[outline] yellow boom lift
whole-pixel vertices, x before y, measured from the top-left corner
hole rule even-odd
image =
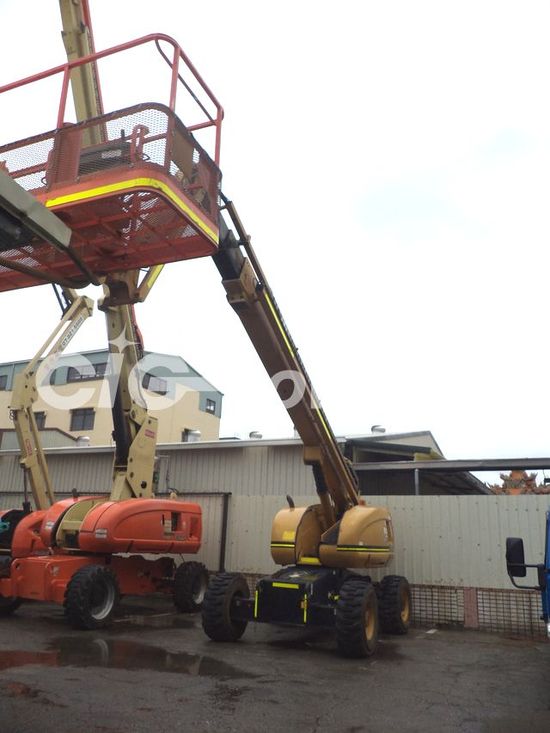
[[[376,646],[380,626],[387,633],[405,634],[408,630],[411,611],[411,596],[408,582],[401,576],[389,575],[374,584],[364,570],[385,566],[392,557],[394,539],[391,518],[388,509],[368,506],[360,497],[355,473],[342,453],[324,412],[318,402],[310,380],[244,227],[231,201],[221,197],[234,230],[221,223],[219,251],[213,258],[222,278],[229,302],[241,320],[263,364],[273,381],[304,444],[304,462],[311,466],[320,503],[305,507],[295,507],[290,496],[288,508],[282,509],[274,518],[271,536],[271,555],[276,564],[284,566],[282,570],[259,581],[251,598],[244,575],[232,573],[219,574],[211,579],[203,604],[202,615],[203,627],[208,636],[215,641],[235,641],[241,637],[249,621],[334,628],[340,652],[351,657],[371,655]]]

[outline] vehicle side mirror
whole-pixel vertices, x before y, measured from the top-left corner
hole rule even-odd
[[[525,565],[524,549],[523,540],[520,538],[507,538],[506,543],[506,561],[508,574],[513,577],[525,577],[527,573]]]

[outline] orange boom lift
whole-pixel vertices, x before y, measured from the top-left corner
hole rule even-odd
[[[312,467],[319,501],[310,507],[295,507],[291,499],[272,521],[271,556],[282,569],[258,582],[251,596],[243,575],[223,572],[212,579],[204,595],[202,619],[205,632],[214,641],[237,641],[250,621],[332,628],[341,652],[348,656],[367,656],[375,650],[379,631],[406,634],[411,618],[411,595],[407,579],[391,574],[374,583],[366,570],[384,567],[393,556],[394,536],[390,513],[386,508],[369,506],[360,499],[356,476],[341,452],[244,227],[232,203],[221,194],[219,164],[221,124],[224,111],[178,44],[168,36],[153,34],[101,52],[79,47],[78,29],[89,24],[86,2],[61,2],[68,14],[80,7],[80,22],[66,38],[69,62],[0,89],[0,99],[10,91],[59,75],[62,89],[54,130],[0,147],[0,167],[69,227],[73,235],[67,247],[31,231],[0,252],[0,291],[52,281],[70,289],[101,282],[107,291],[103,302],[111,345],[123,334],[126,341],[137,342],[132,305],[143,300],[165,262],[212,255],[231,305],[241,320],[304,443],[304,462]],[[79,610],[84,573],[90,584],[100,578],[95,624],[100,623],[117,591],[134,592],[145,575],[148,592],[169,582],[191,588],[191,576],[173,577],[160,560],[148,566],[140,556],[120,557],[119,552],[179,552],[198,546],[201,525],[198,508],[151,498],[156,424],[127,391],[128,375],[124,369],[113,409],[116,449],[112,497],[61,502],[22,517],[12,533],[10,573],[0,581],[0,593],[7,605],[22,596],[64,601],[69,615],[81,625],[88,625]],[[107,57],[153,45],[168,64],[168,104],[152,102],[104,113],[95,66]],[[84,95],[75,94],[78,123],[64,120],[70,79]],[[183,124],[176,113],[177,93],[182,87],[195,116]],[[196,140],[197,133],[213,132],[210,156]],[[132,349],[126,363],[131,364],[139,357]],[[148,268],[141,280],[136,268]]]
[[[65,299],[64,318],[14,386],[11,408],[21,449],[21,462],[33,493],[35,512],[29,506],[0,515],[0,549],[5,553],[0,570],[0,614],[9,614],[25,599],[63,602],[68,620],[77,627],[96,628],[110,622],[120,596],[170,591],[179,610],[195,611],[200,605],[208,580],[205,566],[191,561],[176,567],[172,556],[198,552],[201,540],[201,510],[197,504],[153,497],[157,420],[148,414],[139,386],[131,390],[131,374],[144,354],[132,307],[146,298],[164,263],[213,253],[217,243],[217,198],[220,174],[215,163],[192,138],[191,130],[213,125],[215,129],[215,157],[218,153],[222,110],[174,40],[156,34],[95,54],[87,2],[60,1],[68,63],[1,88],[0,95],[58,75],[62,82],[55,130],[0,147],[2,179],[19,207],[2,210],[10,225],[0,243],[0,291],[50,282],[62,286]],[[65,347],[92,309],[91,302],[73,290],[91,283],[104,286],[104,297],[99,307],[105,314],[110,347],[110,364],[119,366],[118,380],[112,389],[115,456],[110,496],[79,497],[56,502],[32,409],[37,394],[37,370],[41,360],[51,359]],[[168,63],[168,105],[151,103],[103,114],[96,60],[145,45],[156,46]],[[188,130],[175,116],[177,86],[190,89],[182,76],[184,67],[214,102],[214,120],[208,115]],[[60,218],[70,235],[63,240],[48,235],[48,229],[26,226],[26,213],[37,201]],[[65,117],[70,81],[73,86],[77,123],[67,123]],[[145,559],[140,553],[161,555],[157,560]],[[171,58],[166,57],[163,46],[170,48]]]

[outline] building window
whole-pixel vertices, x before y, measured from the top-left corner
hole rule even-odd
[[[194,429],[187,429],[187,428],[182,431],[182,442],[199,442],[201,438],[201,434],[200,430]]]
[[[101,378],[105,376],[107,368],[107,362],[102,362],[94,365],[95,375],[97,378]]]
[[[39,411],[34,413],[35,420],[37,427],[38,430],[43,430],[45,429],[46,417],[46,413],[43,411]]]
[[[216,403],[214,400],[207,398],[206,401],[206,406],[205,408],[207,413],[215,414],[216,407]]]
[[[150,373],[146,373],[143,378],[142,384],[143,388],[156,393],[160,395],[166,395],[168,390],[167,380],[156,376]]]
[[[71,410],[71,417],[70,430],[73,431],[92,430],[94,426],[95,414],[93,408],[82,408],[78,409]]]
[[[69,366],[67,374],[67,382],[75,382],[79,381],[103,378],[106,372],[107,362],[100,362],[102,363],[93,364],[89,363],[80,365],[76,367]]]
[[[73,382],[80,381],[93,378],[94,374],[93,368],[91,364],[84,364],[77,367],[69,367],[67,374],[67,382]]]
[[[0,375],[0,390],[4,392],[7,388],[7,382],[8,378],[7,375]]]

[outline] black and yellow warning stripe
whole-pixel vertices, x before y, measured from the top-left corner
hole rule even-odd
[[[271,548],[274,549],[284,548],[293,549],[295,548],[295,543],[293,542],[271,542]]]
[[[374,553],[385,553],[390,552],[392,548],[389,546],[377,546],[355,545],[337,545],[337,552],[351,552]]]

